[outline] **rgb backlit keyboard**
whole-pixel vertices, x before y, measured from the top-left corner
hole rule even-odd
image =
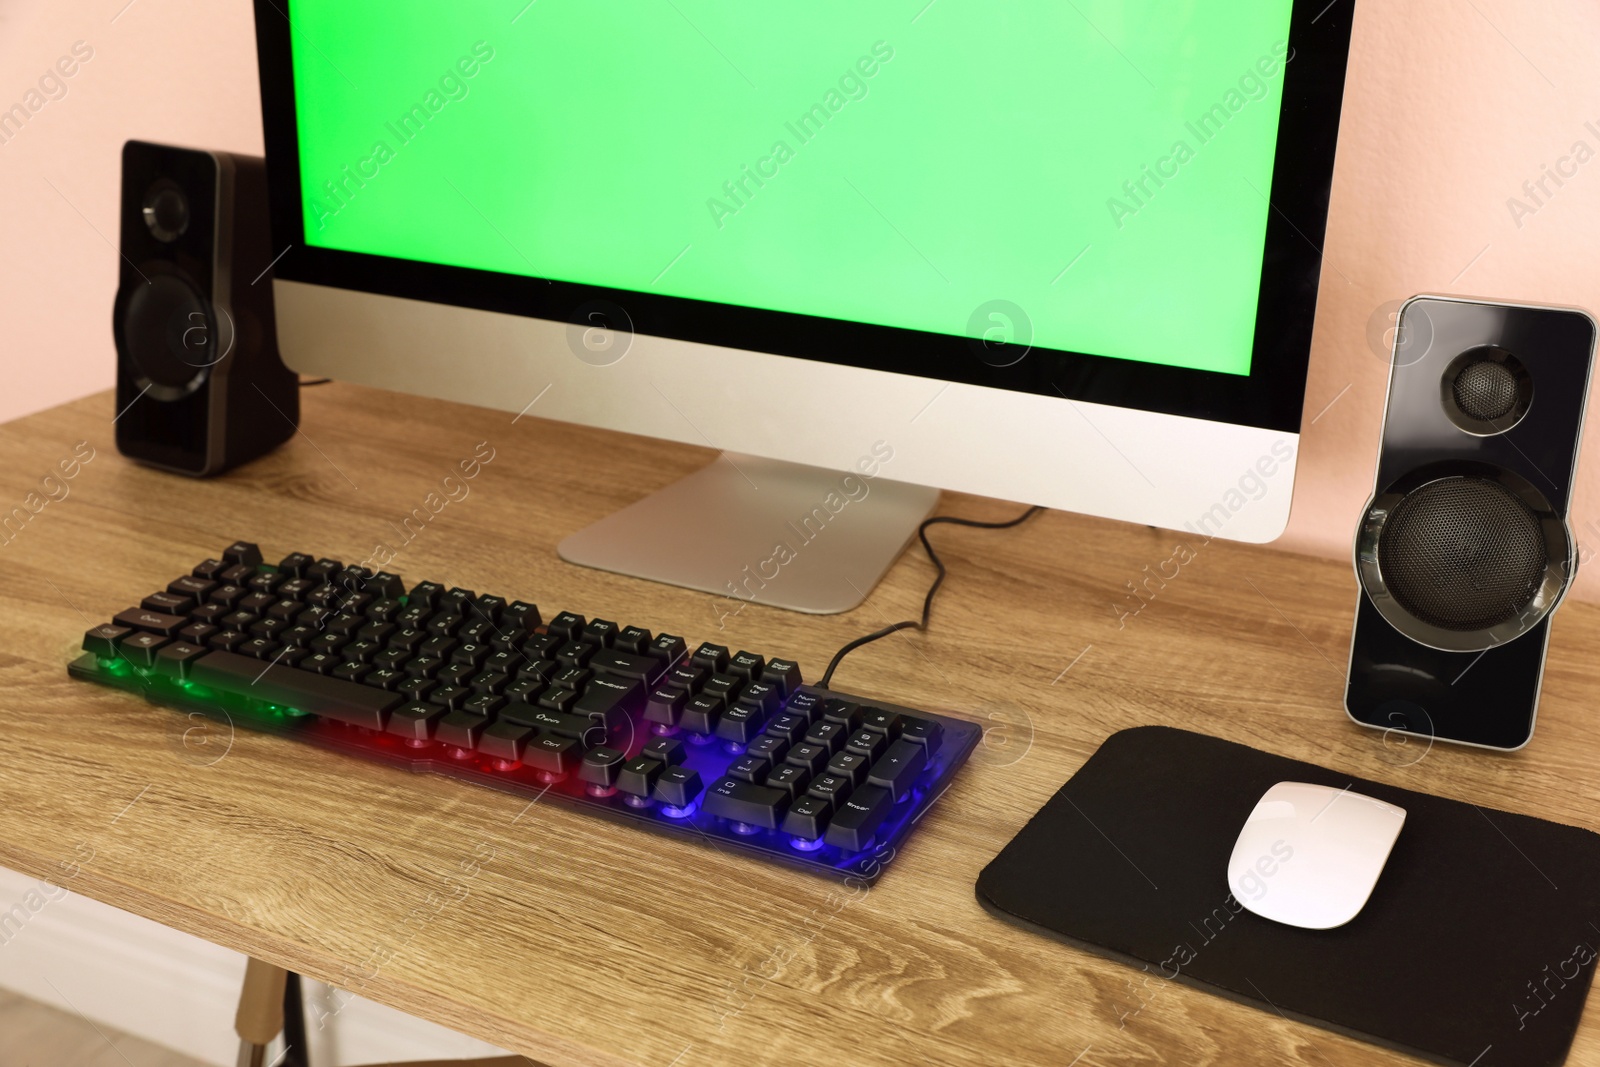
[[[84,654],[68,666],[72,676],[140,693],[150,700],[403,768],[444,775],[531,797],[554,797],[584,810],[837,876],[874,881],[980,739],[980,727],[966,721],[804,684],[799,664],[707,642],[691,648],[682,637],[562,611],[545,620],[534,604],[425,581],[407,587],[399,576],[296,552],[267,565],[256,545],[240,541],[84,635]]]

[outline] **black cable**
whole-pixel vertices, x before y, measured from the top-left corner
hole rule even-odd
[[[986,529],[1005,529],[1017,526],[1045,509],[1034,505],[1014,519],[1001,522],[986,522],[950,516],[937,516],[926,519],[918,526],[918,536],[930,560],[936,568],[937,574],[925,597],[920,621],[916,620],[901,621],[855,639],[844,645],[833,657],[818,684],[821,688],[827,688],[836,669],[845,656],[857,648],[904,629],[927,630],[932,603],[947,574],[946,568],[928,540],[927,529],[936,524],[947,524]]]
[[[318,379],[301,379],[298,384],[302,387],[307,387],[326,384],[332,381],[333,379],[325,377]]]

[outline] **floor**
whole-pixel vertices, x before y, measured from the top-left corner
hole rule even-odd
[[[85,1018],[5,991],[0,991],[0,1067],[209,1067],[202,1062],[92,1022]]]

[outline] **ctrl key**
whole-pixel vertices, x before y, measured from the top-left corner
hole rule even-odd
[[[846,852],[857,852],[869,846],[878,828],[894,807],[894,799],[889,791],[879,786],[869,785],[853,791],[841,804],[826,832],[825,842]]]
[[[102,624],[94,627],[86,632],[81,646],[83,650],[103,659],[114,659],[118,658],[117,642],[131,632],[133,628],[114,624]]]

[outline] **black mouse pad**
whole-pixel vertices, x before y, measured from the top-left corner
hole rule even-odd
[[[1000,918],[1139,968],[1122,994],[1117,1021],[1130,1022],[1168,981],[1179,981],[1274,1012],[1435,1061],[1475,1067],[1550,1066],[1563,1062],[1574,1038],[1600,947],[1600,836],[1590,831],[1383,785],[1196,733],[1163,727],[1142,727],[1113,734],[983,871],[976,886],[979,901]],[[1226,867],[1238,834],[1262,793],[1279,781],[1298,781],[1352,790],[1403,807],[1408,816],[1370,899],[1351,923],[1319,932],[1278,924],[1245,911],[1229,890]]]

